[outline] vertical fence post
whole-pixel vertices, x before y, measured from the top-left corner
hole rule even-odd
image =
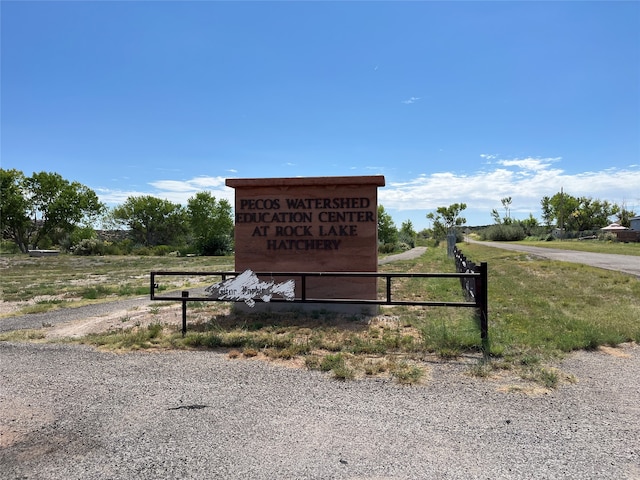
[[[306,301],[306,276],[307,275],[303,274],[301,276],[301,299],[302,301]]]
[[[186,334],[187,328],[187,300],[189,296],[189,292],[187,291],[182,291],[182,334],[183,338]]]
[[[453,257],[454,255],[454,250],[456,243],[457,236],[456,235],[455,231],[453,231],[448,233],[447,234],[446,238],[447,242],[447,254],[449,258]]]
[[[481,262],[478,269],[479,277],[476,277],[476,304],[477,304],[480,316],[480,324],[482,347],[485,357],[489,355],[488,317],[488,268],[486,262]]]

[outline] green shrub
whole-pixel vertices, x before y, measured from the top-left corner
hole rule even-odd
[[[132,253],[136,255],[143,256],[149,256],[153,253],[149,247],[137,247],[132,250]]]
[[[14,254],[19,253],[19,249],[17,244],[15,242],[7,240],[1,240],[0,245],[0,253],[7,254]]]
[[[154,246],[151,250],[151,254],[154,256],[163,256],[167,255],[173,251],[175,250],[171,247],[167,245],[156,245],[158,246]]]
[[[512,224],[508,225],[502,224],[496,224],[488,227],[482,230],[480,234],[482,240],[499,241],[516,241],[523,240],[526,235],[522,226],[517,224]]]
[[[395,252],[398,248],[398,245],[395,243],[387,243],[379,245],[378,250],[379,253],[386,254]]]
[[[205,256],[223,256],[233,251],[233,238],[228,235],[214,235],[200,242],[197,247],[199,251],[199,253]]]
[[[105,247],[104,242],[95,238],[87,238],[81,240],[76,244],[71,247],[71,252],[75,255],[81,255],[85,256],[94,255],[105,255]]]

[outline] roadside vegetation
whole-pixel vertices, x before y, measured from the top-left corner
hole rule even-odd
[[[127,329],[123,328],[68,341],[83,343],[110,350],[217,349],[236,359],[260,358],[288,362],[324,372],[342,380],[383,375],[403,384],[416,384],[428,379],[431,362],[462,362],[467,365],[469,374],[483,377],[516,376],[531,384],[551,388],[572,379],[553,367],[566,352],[640,341],[640,282],[631,276],[580,265],[542,260],[517,252],[510,252],[475,244],[461,246],[466,256],[476,262],[487,261],[489,266],[489,321],[490,349],[487,356],[483,355],[478,326],[473,309],[406,307],[383,308],[377,317],[343,316],[321,311],[272,314],[244,314],[231,312],[229,303],[190,302],[188,309],[188,333],[182,337],[179,322],[164,323],[160,316],[150,324]],[[152,270],[223,270],[232,268],[233,257],[183,257],[94,257],[81,259],[92,263],[77,263],[81,258],[65,255],[51,258],[3,257],[2,274],[9,291],[2,297],[21,301],[40,296],[65,294],[72,298],[82,297],[91,289],[108,292],[109,296],[130,295],[137,288],[148,288],[148,272]],[[412,279],[393,284],[395,298],[462,300],[458,281],[454,279]],[[380,270],[410,272],[453,271],[454,267],[443,246],[429,249],[419,259],[388,264]],[[0,335],[0,340],[27,341],[46,341],[47,327],[36,331],[20,331]],[[46,308],[60,308],[68,303],[46,303]],[[187,280],[194,286],[204,279],[195,278]],[[381,295],[386,286],[379,285]]]

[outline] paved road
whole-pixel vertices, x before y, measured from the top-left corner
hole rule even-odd
[[[537,247],[499,242],[477,241],[466,238],[465,241],[482,245],[499,248],[507,250],[519,251],[553,260],[560,261],[585,264],[590,266],[627,273],[640,278],[640,256],[611,254],[604,254],[587,252],[557,249]]]

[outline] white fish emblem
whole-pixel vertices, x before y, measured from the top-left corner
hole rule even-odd
[[[265,302],[269,302],[275,294],[282,296],[286,301],[293,301],[295,298],[295,281],[291,279],[280,283],[272,281],[262,281],[253,271],[249,269],[237,276],[214,284],[206,288],[205,291],[209,296],[216,297],[221,300],[244,301],[249,307],[253,307],[255,304],[254,298],[259,298]]]

